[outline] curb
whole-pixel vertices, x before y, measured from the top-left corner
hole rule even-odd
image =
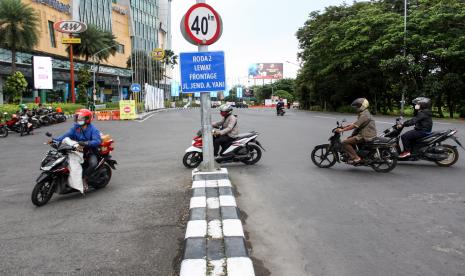
[[[185,235],[183,259],[181,265],[180,276],[222,275],[235,276],[255,276],[253,265],[248,253],[239,210],[237,206],[227,169],[222,169],[217,172],[200,172],[196,169],[192,173],[193,180],[192,189],[192,196],[190,200],[190,213]]]
[[[137,120],[142,120],[155,113],[157,113],[167,110],[166,108],[162,108],[160,109],[154,110],[147,112],[138,115],[138,118],[134,119]]]

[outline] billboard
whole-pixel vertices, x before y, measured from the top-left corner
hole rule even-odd
[[[248,74],[249,78],[256,79],[282,79],[283,77],[283,63],[257,63],[249,66]]]
[[[34,84],[34,88],[37,89],[53,89],[53,81],[52,62],[52,58],[50,57],[33,56],[33,62]]]

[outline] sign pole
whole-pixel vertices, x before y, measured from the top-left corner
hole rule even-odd
[[[75,95],[75,88],[74,69],[74,65],[73,48],[73,44],[70,44],[70,77],[71,87],[72,103],[74,104],[76,100]],[[72,34],[70,34],[70,38],[72,38]]]
[[[200,170],[210,172],[215,171],[218,167],[215,161],[213,144],[213,140],[211,120],[211,104],[210,93],[203,92],[205,93],[201,93],[201,123],[202,127],[203,147],[203,161],[200,167]],[[206,45],[198,45],[198,52],[208,52],[208,46]],[[205,3],[205,0],[197,0],[196,3]]]

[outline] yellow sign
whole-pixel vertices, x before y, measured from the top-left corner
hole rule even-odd
[[[162,60],[165,56],[165,52],[164,50],[160,48],[157,48],[152,51],[152,57],[156,60]]]
[[[80,44],[81,42],[81,38],[62,38],[62,44]]]
[[[121,101],[120,102],[120,119],[123,120],[133,120],[137,118],[136,113],[136,105],[134,100],[123,100]]]

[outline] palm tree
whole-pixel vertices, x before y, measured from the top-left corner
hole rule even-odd
[[[39,17],[32,7],[23,3],[19,0],[0,0],[0,46],[11,50],[12,56],[12,73],[16,72],[16,54],[18,50],[23,50],[30,51],[39,42],[38,31]]]
[[[80,44],[73,45],[73,53],[77,56],[83,57],[88,64],[90,58],[96,53],[107,46],[105,42],[106,40],[105,36],[103,31],[96,26],[89,23],[87,30],[77,36],[82,39]],[[68,52],[69,52],[69,47],[67,48]]]

